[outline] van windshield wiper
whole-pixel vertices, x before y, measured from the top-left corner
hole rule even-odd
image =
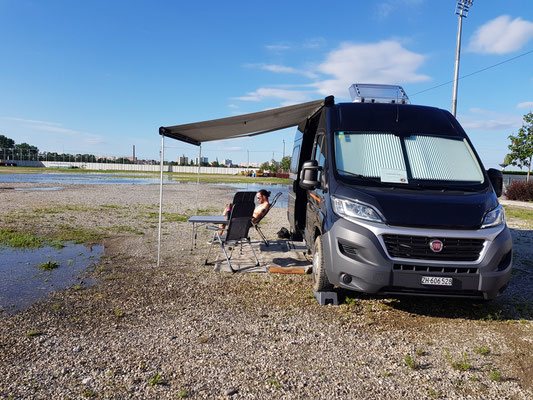
[[[356,177],[361,179],[365,179],[366,178],[362,175],[353,173],[352,172],[340,169],[337,169],[337,171],[348,175]]]

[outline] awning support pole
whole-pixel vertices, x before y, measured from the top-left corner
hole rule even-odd
[[[158,238],[157,266],[160,267],[160,261],[161,239],[162,217],[162,211],[163,189],[163,180],[164,158],[164,135],[161,135],[162,138],[160,156],[160,184],[159,215]]]
[[[201,161],[202,147],[200,143],[199,149],[198,168],[197,175],[197,179],[196,198],[196,206],[195,215],[198,215],[198,199],[199,187],[200,175]]]

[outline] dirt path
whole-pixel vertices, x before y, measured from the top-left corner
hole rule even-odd
[[[0,398],[40,399],[61,398],[210,398],[261,399],[282,398],[351,399],[432,398],[527,399],[533,396],[533,230],[518,221],[511,221],[515,252],[513,276],[509,287],[500,299],[485,304],[462,300],[401,297],[391,299],[344,292],[342,305],[319,307],[310,291],[309,275],[278,275],[263,273],[227,274],[203,265],[208,233],[202,232],[200,248],[190,253],[190,227],[184,220],[198,207],[205,212],[216,213],[230,198],[231,189],[202,185],[197,203],[194,185],[167,185],[165,195],[162,265],[156,268],[158,185],[69,185],[61,190],[41,192],[0,189],[3,207],[0,211],[1,227],[53,236],[65,231],[104,235],[105,257],[88,274],[98,282],[95,286],[79,285],[55,295],[17,315],[0,315]],[[272,239],[281,226],[287,226],[285,208],[272,209],[262,230]]]

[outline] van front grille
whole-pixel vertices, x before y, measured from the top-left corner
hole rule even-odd
[[[448,261],[474,261],[478,260],[484,245],[484,239],[454,238],[442,238],[418,236],[398,235],[392,235],[388,234],[382,236],[388,252],[391,257],[396,258]],[[430,247],[430,242],[438,238],[443,244],[441,252],[433,252]]]
[[[392,269],[396,271],[409,272],[425,272],[444,274],[476,274],[479,272],[478,268],[467,267],[439,266],[426,266],[414,265],[398,264],[394,264]]]

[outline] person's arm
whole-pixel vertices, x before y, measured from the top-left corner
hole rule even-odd
[[[257,223],[266,213],[266,211],[268,207],[263,207],[259,206],[254,210],[252,219],[252,223]]]

